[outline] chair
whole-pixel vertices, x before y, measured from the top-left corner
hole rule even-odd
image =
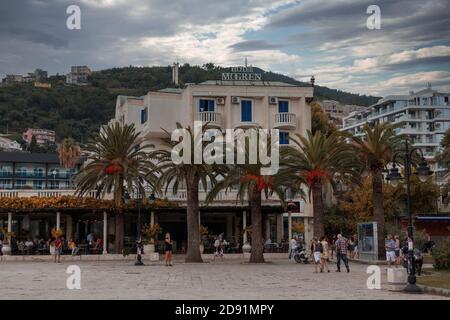
[[[24,255],[25,246],[24,243],[20,242],[17,244],[18,250],[22,256],[23,255]]]

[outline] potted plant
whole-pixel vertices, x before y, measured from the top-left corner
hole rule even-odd
[[[144,243],[144,254],[148,252],[149,253],[154,253],[155,251],[155,237],[157,240],[158,236],[158,235],[162,233],[162,229],[159,224],[150,225],[146,224],[145,224],[142,229],[142,233],[144,236],[143,245]]]
[[[204,242],[208,241],[208,238],[209,232],[208,228],[202,225],[199,226],[201,240],[200,245],[200,253],[203,254],[204,252]]]
[[[251,226],[247,226],[242,230],[242,234],[248,233],[247,234],[247,242],[243,244],[242,249],[243,253],[250,252],[251,248],[251,243],[250,245],[251,238],[252,228]]]
[[[2,229],[0,229],[0,234],[2,234],[4,235],[3,242],[2,253],[5,255],[10,255],[11,253],[11,238],[16,236],[14,232],[7,232],[6,230]]]

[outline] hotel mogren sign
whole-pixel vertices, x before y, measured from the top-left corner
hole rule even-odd
[[[231,72],[226,73],[222,73],[222,79],[223,81],[228,80],[238,80],[245,81],[245,80],[249,81],[262,80],[262,74],[260,73],[255,73],[252,66],[248,67],[246,66],[244,67],[233,67],[231,68]]]

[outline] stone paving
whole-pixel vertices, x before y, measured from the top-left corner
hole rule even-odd
[[[262,265],[249,264],[239,259],[224,260],[200,264],[188,264],[176,260],[173,267],[166,267],[160,262],[147,262],[145,266],[134,266],[133,261],[87,261],[55,263],[49,262],[0,262],[0,299],[178,299],[216,299],[225,300],[248,299],[331,299],[339,298],[354,299],[449,299],[444,297],[425,294],[415,295],[387,291],[386,272],[382,272],[382,290],[369,290],[366,286],[366,265],[358,264],[351,264],[351,272],[336,273],[333,266],[332,272],[314,274],[312,265],[302,265],[284,260],[274,260]],[[78,264],[81,269],[81,290],[67,290],[66,285],[67,276],[66,268],[72,264]]]

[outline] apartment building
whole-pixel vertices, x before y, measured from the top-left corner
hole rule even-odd
[[[365,109],[363,106],[343,104],[338,101],[332,100],[323,100],[321,103],[323,109],[327,115],[330,120],[335,124],[337,128],[342,128],[343,124],[343,119],[351,114],[351,113],[361,111]]]
[[[399,125],[395,132],[400,135],[406,135],[410,137],[414,147],[420,147],[426,159],[433,163],[433,168],[436,172],[436,179],[439,183],[446,172],[447,168],[443,168],[434,162],[436,154],[440,151],[440,145],[445,133],[450,127],[450,93],[440,92],[428,86],[426,89],[415,92],[411,91],[408,95],[391,95],[379,100],[377,103],[359,112],[356,112],[344,118],[343,130],[351,132],[356,135],[361,133],[362,126],[369,122],[388,122]]]
[[[34,136],[38,145],[42,145],[48,142],[51,143],[55,143],[55,140],[56,136],[55,131],[51,130],[43,129],[28,128],[26,132],[23,133],[23,139],[29,144],[31,143],[33,136]]]
[[[75,172],[78,171],[78,166],[75,170],[65,169],[60,164],[58,154],[39,154],[20,152],[0,152],[0,196],[8,190],[8,195],[11,195],[11,190],[15,190],[16,194],[21,193],[22,196],[26,196],[25,193],[29,193],[29,196],[38,196],[38,191],[47,190],[64,190],[73,189],[73,184],[72,179]]]
[[[0,150],[7,151],[22,151],[21,145],[16,141],[3,137],[0,136]]]
[[[89,67],[87,66],[72,66],[70,71],[66,76],[66,82],[67,84],[78,85],[87,85],[88,83],[88,78],[92,73]]]

